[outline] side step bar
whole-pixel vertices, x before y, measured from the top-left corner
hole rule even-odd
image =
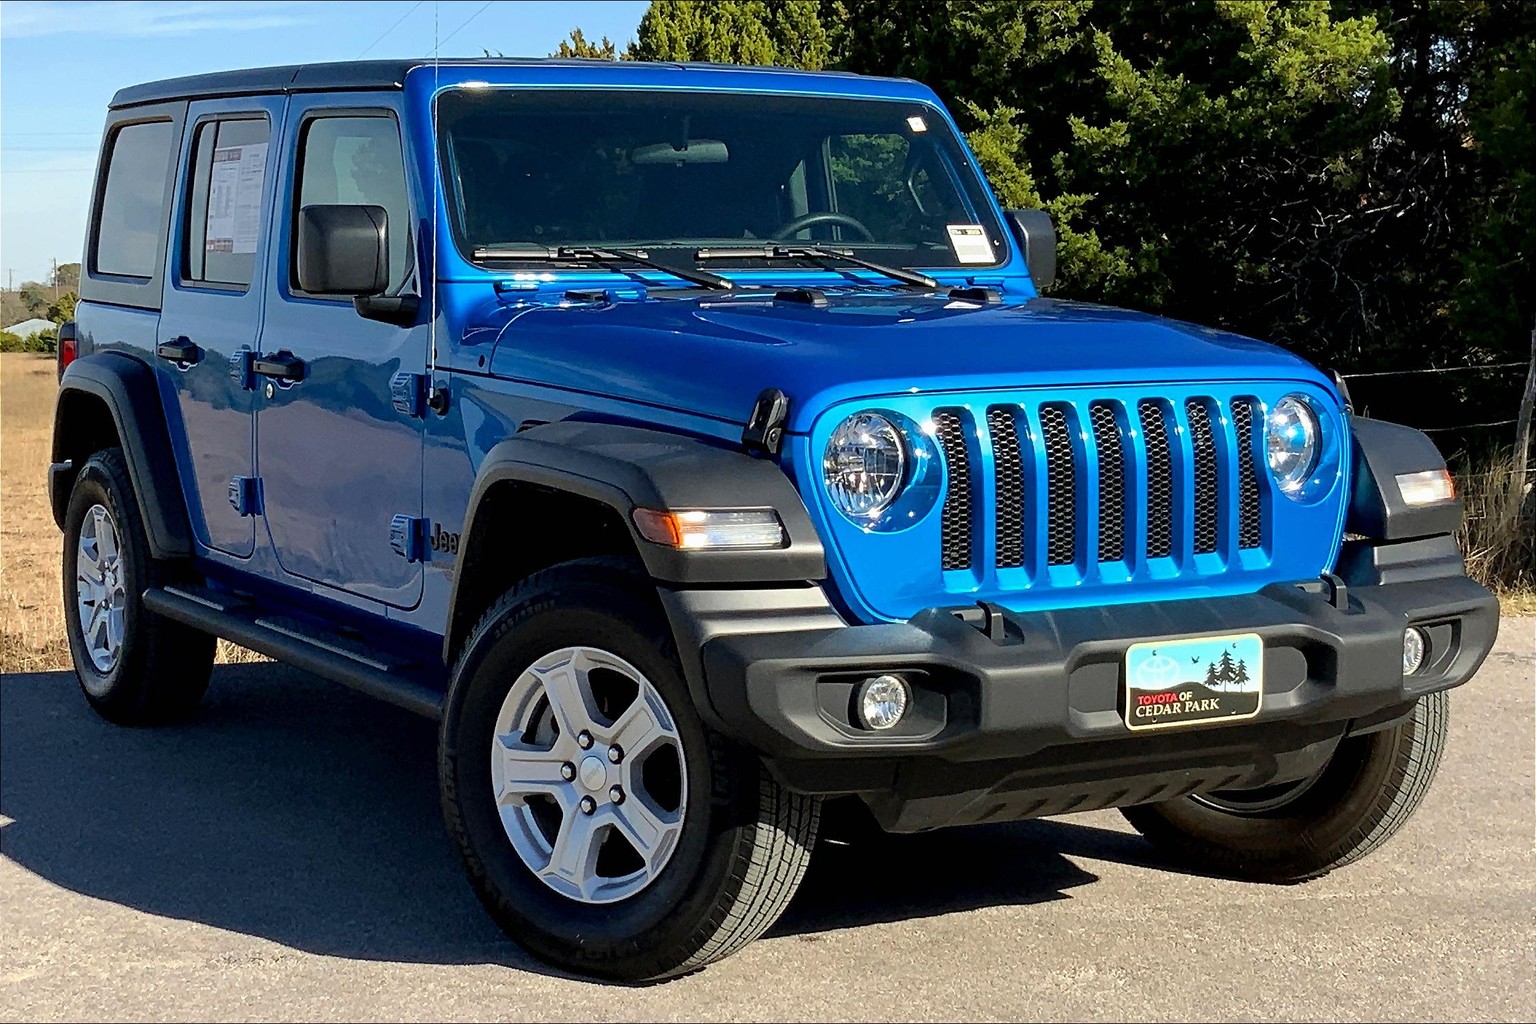
[[[158,614],[241,645],[291,665],[433,719],[441,717],[442,694],[419,679],[424,674],[419,666],[397,665],[381,659],[377,652],[350,651],[344,640],[332,640],[303,632],[288,620],[263,616],[255,607],[197,587],[169,586],[147,590],[142,597],[145,607]]]

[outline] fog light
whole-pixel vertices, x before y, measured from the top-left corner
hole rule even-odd
[[[1418,671],[1423,664],[1427,649],[1427,639],[1425,634],[1421,629],[1414,627],[1408,627],[1404,634],[1403,657],[1403,670],[1405,675],[1410,675]]]
[[[908,685],[900,677],[892,675],[880,675],[866,680],[860,685],[856,702],[857,715],[862,725],[872,730],[883,730],[891,728],[900,722],[909,703]]]

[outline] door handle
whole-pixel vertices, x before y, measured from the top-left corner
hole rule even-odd
[[[255,374],[280,380],[294,382],[302,380],[305,372],[305,364],[303,360],[287,352],[283,351],[270,355],[262,355],[254,358],[251,365],[252,370]]]
[[[203,355],[202,350],[185,336],[177,338],[170,342],[159,344],[156,349],[157,357],[173,361],[179,365],[186,366],[194,365],[200,361]]]

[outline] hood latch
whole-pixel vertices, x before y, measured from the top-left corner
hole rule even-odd
[[[789,399],[781,389],[769,388],[761,392],[756,401],[742,434],[742,444],[747,453],[777,455],[781,451],[785,424],[788,417]]]

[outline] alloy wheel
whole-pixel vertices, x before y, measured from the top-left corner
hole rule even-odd
[[[77,544],[76,569],[76,601],[81,634],[86,652],[97,671],[105,675],[114,669],[120,659],[125,630],[126,591],[119,533],[111,512],[102,504],[93,504],[81,523]]]
[[[507,838],[528,869],[551,889],[575,901],[593,904],[611,903],[635,895],[656,879],[675,851],[686,812],[687,777],[681,738],[674,719],[656,687],[633,665],[613,654],[593,647],[566,647],[542,656],[517,677],[502,705],[492,739],[491,771],[495,797]]]

